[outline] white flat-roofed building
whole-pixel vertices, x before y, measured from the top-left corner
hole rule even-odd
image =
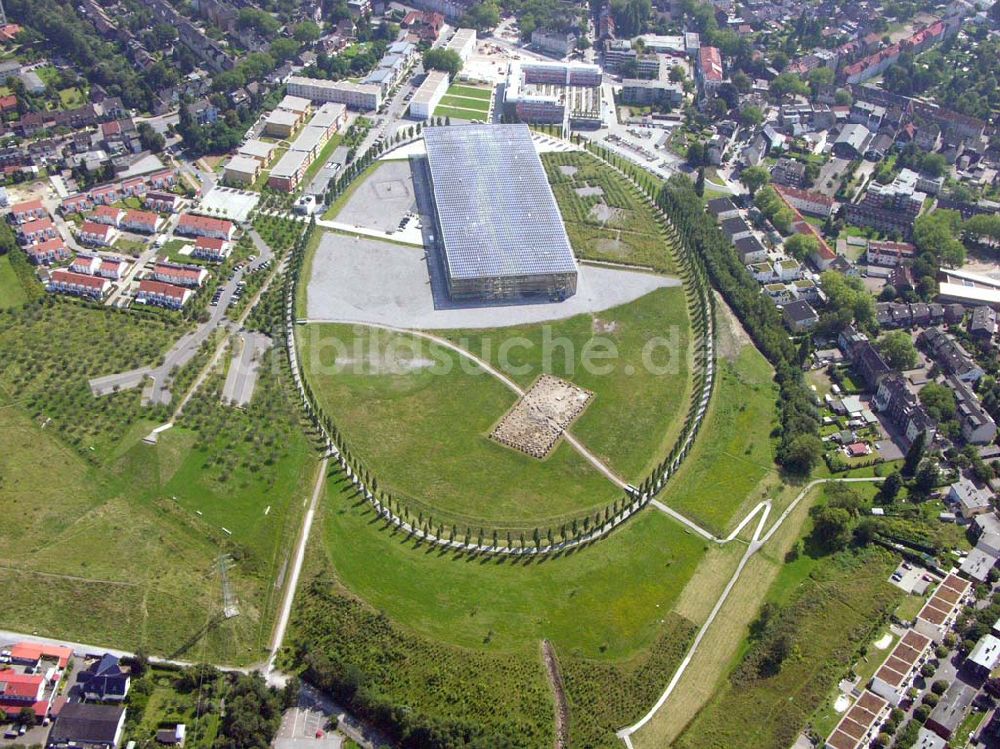
[[[312,107],[312,103],[309,99],[302,97],[290,95],[286,95],[278,105],[276,109],[293,112],[303,117],[311,111]]]
[[[323,128],[329,137],[338,131],[346,123],[347,117],[347,106],[341,103],[332,102],[328,102],[323,104],[317,109],[308,123],[306,127],[313,128]]]
[[[449,88],[449,77],[447,73],[442,71],[430,71],[412,98],[410,105],[410,117],[419,120],[429,119]]]
[[[264,133],[269,136],[285,139],[291,136],[302,120],[302,114],[283,110],[274,110],[268,116],[265,121]]]
[[[448,43],[445,48],[456,52],[464,63],[471,55],[475,52],[477,40],[476,30],[468,28],[459,28]]]
[[[254,159],[258,161],[261,166],[266,166],[270,162],[277,145],[254,139],[245,142],[237,151],[238,155]]]
[[[295,190],[305,173],[310,162],[310,157],[306,152],[289,150],[282,157],[272,168],[268,177],[268,185],[275,189],[287,192]]]
[[[259,175],[262,166],[260,161],[254,158],[240,155],[236,155],[225,165],[224,172],[224,179],[228,182],[243,185],[253,184]]]
[[[290,146],[290,152],[296,151],[307,154],[310,163],[314,160],[323,146],[329,139],[327,132],[322,128],[316,128],[306,127]]]
[[[349,108],[364,111],[370,111],[378,109],[382,101],[382,92],[380,87],[372,85],[353,83],[349,81],[331,81],[291,75],[286,84],[289,93],[307,98],[313,101],[343,103]]]

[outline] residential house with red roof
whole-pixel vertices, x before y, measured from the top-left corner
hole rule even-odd
[[[139,284],[135,299],[137,303],[159,306],[174,309],[180,309],[190,298],[193,293],[191,289],[151,279],[142,279]]]
[[[159,227],[161,220],[157,213],[151,211],[133,210],[127,211],[121,223],[121,228],[142,233],[152,234],[156,232]]]
[[[58,268],[51,273],[47,287],[48,292],[84,297],[97,300],[103,299],[110,290],[111,285],[109,280],[101,277],[76,273]]]
[[[0,673],[0,709],[5,713],[7,718],[16,719],[23,708],[32,708],[37,716],[44,716],[48,711],[48,701],[44,699],[47,683],[44,674],[30,674],[20,673],[12,669],[2,669]]]
[[[32,200],[19,203],[12,206],[10,215],[14,222],[18,224],[23,224],[30,221],[47,217],[48,213],[41,200]]]
[[[89,220],[93,222],[110,225],[110,226],[119,227],[125,215],[126,211],[118,207],[107,205],[98,205],[89,216]]]
[[[66,197],[62,202],[60,208],[61,212],[65,215],[70,213],[83,212],[91,209],[94,204],[89,194],[84,193]]]
[[[123,259],[103,256],[97,274],[100,277],[115,281],[123,278],[130,264]]]
[[[180,199],[176,194],[156,191],[149,191],[145,197],[145,204],[147,209],[161,213],[173,213],[177,208]]]
[[[135,177],[126,180],[121,183],[121,187],[122,193],[126,196],[133,196],[142,197],[147,191],[146,180],[142,177]]]
[[[231,243],[221,239],[210,237],[197,237],[192,253],[192,257],[213,262],[222,262],[227,258],[231,251]]]
[[[113,242],[117,235],[117,231],[113,226],[106,224],[101,224],[91,221],[87,221],[79,228],[78,235],[79,240],[84,243],[101,246],[110,246]]]
[[[183,235],[213,237],[228,240],[232,239],[236,227],[231,221],[201,216],[189,213],[181,214],[176,232]]]
[[[49,264],[67,259],[71,256],[71,252],[61,238],[56,237],[33,245],[29,245],[24,248],[30,262],[34,264]]]
[[[154,267],[153,276],[155,280],[170,284],[188,287],[200,287],[208,275],[207,270],[201,267],[162,262],[158,262]]]
[[[161,190],[176,184],[176,175],[173,170],[162,170],[162,171],[151,174],[146,177],[146,182],[151,188]]]
[[[74,258],[68,269],[74,273],[90,275],[96,275],[101,267],[102,261],[100,257],[96,255],[80,254]]]
[[[91,200],[94,204],[108,204],[118,201],[122,196],[119,184],[110,184],[94,188],[89,193]]]
[[[14,644],[10,648],[10,656],[13,663],[30,666],[37,669],[43,661],[54,661],[59,670],[65,670],[73,653],[72,647],[54,645],[25,641]],[[58,270],[53,273],[66,273]]]
[[[23,242],[31,244],[58,237],[58,233],[54,224],[50,218],[46,217],[29,221],[19,226],[18,230]]]

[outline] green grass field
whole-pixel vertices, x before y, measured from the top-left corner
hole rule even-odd
[[[488,99],[476,99],[468,97],[451,95],[446,94],[442,99],[439,106],[447,108],[454,108],[478,111],[485,115],[489,111],[490,103]]]
[[[493,91],[492,88],[486,88],[457,84],[453,84],[447,90],[446,95],[460,96],[463,97],[476,98],[488,101],[492,98]]]
[[[637,484],[669,450],[679,433],[690,394],[689,325],[684,290],[677,287],[660,289],[624,306],[546,325],[445,333],[450,340],[499,366],[526,389],[542,371],[565,378],[597,395],[573,427],[573,433],[623,477]],[[658,369],[644,367],[643,350],[658,338],[663,343],[649,359]],[[596,366],[585,366],[589,351],[602,350],[615,354],[606,360],[592,360]],[[501,346],[516,338],[528,344],[511,348],[509,354],[501,358]],[[566,346],[546,345],[556,339]]]
[[[458,107],[438,105],[433,112],[433,116],[450,118],[452,120],[476,120],[485,121],[485,112],[478,109],[470,109],[462,107]]]
[[[0,260],[0,310],[20,306],[28,299],[16,273],[11,264],[9,255],[1,255]]]
[[[735,515],[761,481],[774,470],[774,448],[769,433],[776,420],[775,399],[776,395],[770,367],[761,354],[751,346],[744,346],[733,360],[720,357],[717,361],[717,379],[709,410],[701,432],[709,438],[698,440],[691,454],[667,486],[661,499],[675,509],[721,535],[738,519]]]
[[[574,252],[580,258],[645,266],[661,272],[672,272],[673,266],[665,237],[652,210],[632,186],[616,173],[605,167],[592,156],[579,152],[542,154],[542,161],[555,196]]]
[[[298,329],[302,365],[318,396],[345,435],[348,445],[379,480],[380,487],[396,496],[415,516],[417,509],[433,516],[437,521],[475,527],[483,524],[526,529],[600,506],[616,499],[620,492],[567,444],[563,443],[543,462],[488,440],[487,434],[518,398],[508,387],[446,348],[405,335],[381,333],[344,325],[324,325]],[[418,368],[392,369],[400,364],[384,357],[394,348],[410,351],[421,346]],[[333,340],[339,340],[346,354],[340,357],[343,371],[335,374]],[[440,367],[420,366],[429,362],[442,362]]]

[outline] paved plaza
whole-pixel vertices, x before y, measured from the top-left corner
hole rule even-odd
[[[561,302],[550,301],[464,305],[451,302],[445,292],[437,257],[420,248],[402,246],[370,238],[327,232],[322,239],[314,258],[307,290],[307,318],[313,322],[347,322],[370,323],[412,329],[492,328],[535,323],[568,318],[580,314],[598,312],[631,302],[659,288],[680,286],[678,279],[637,271],[585,264],[579,266],[578,293]]]

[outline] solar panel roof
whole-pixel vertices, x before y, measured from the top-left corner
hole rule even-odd
[[[449,275],[454,279],[534,275],[576,272],[576,265],[555,199],[526,125],[467,125],[429,128],[424,131],[427,154]]]

